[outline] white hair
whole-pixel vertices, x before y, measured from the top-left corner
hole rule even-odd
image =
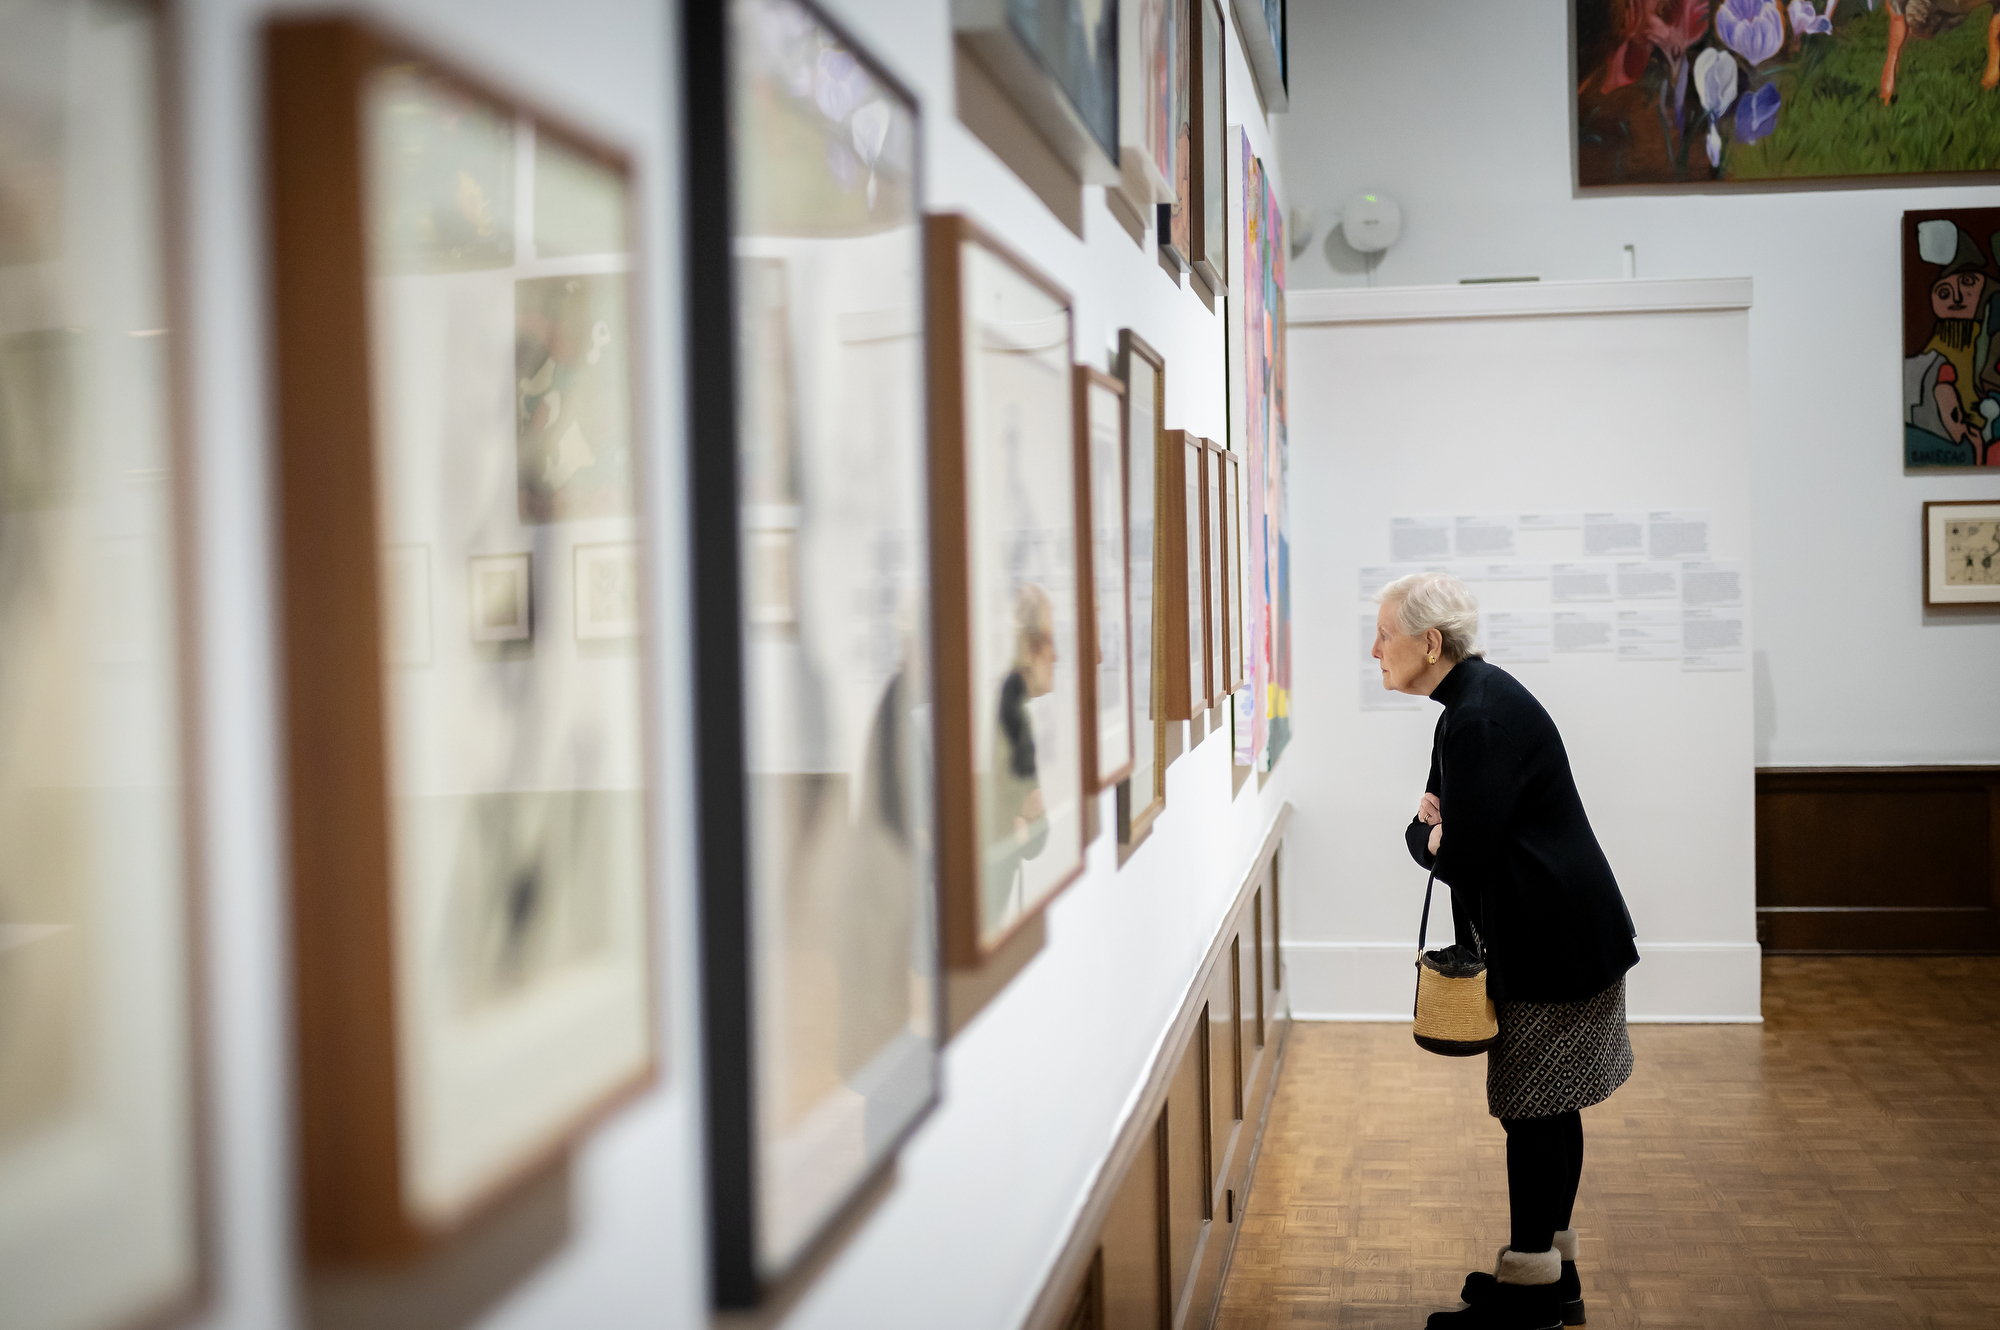
[[[1411,574],[1389,583],[1376,596],[1377,603],[1395,606],[1395,620],[1400,631],[1409,636],[1421,636],[1436,628],[1443,638],[1442,654],[1452,661],[1485,654],[1475,648],[1479,625],[1478,603],[1463,581],[1449,573],[1431,571]]]

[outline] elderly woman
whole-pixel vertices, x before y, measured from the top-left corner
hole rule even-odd
[[[1506,1131],[1511,1233],[1493,1274],[1469,1275],[1463,1294],[1467,1308],[1433,1314],[1428,1325],[1466,1330],[1541,1330],[1584,1321],[1571,1216],[1582,1164],[1581,1109],[1603,1101],[1629,1077],[1634,1062],[1626,1030],[1624,976],[1637,959],[1630,916],[1585,814],[1559,734],[1549,715],[1519,682],[1474,651],[1479,607],[1463,583],[1449,574],[1429,572],[1402,578],[1382,590],[1374,648],[1384,687],[1441,703],[1426,789],[1405,835],[1413,857],[1450,886],[1458,941],[1484,945],[1489,993],[1497,1007],[1500,1040],[1488,1055],[1487,1105]]]

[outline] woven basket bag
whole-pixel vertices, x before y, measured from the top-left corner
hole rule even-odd
[[[1418,978],[1414,1009],[1414,1040],[1420,1047],[1440,1055],[1464,1057],[1486,1052],[1497,1043],[1499,1033],[1495,1006],[1487,993],[1487,976],[1482,943],[1474,929],[1477,962],[1470,966],[1454,966],[1449,973],[1425,952],[1428,921],[1436,874],[1433,867],[1426,890],[1416,965]]]

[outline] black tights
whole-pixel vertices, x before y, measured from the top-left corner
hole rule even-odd
[[[1500,1120],[1507,1134],[1507,1165],[1510,1203],[1511,1249],[1522,1252],[1544,1252],[1552,1249],[1554,1232],[1570,1227],[1583,1160],[1583,1137],[1580,1113],[1574,1111],[1542,1117]]]

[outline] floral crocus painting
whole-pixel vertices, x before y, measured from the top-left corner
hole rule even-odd
[[[1989,0],[1574,0],[1579,183],[1585,187],[2000,171],[2000,12]]]
[[[1905,466],[1910,468],[2000,466],[2000,208],[1905,213],[1903,217],[1903,422]]]

